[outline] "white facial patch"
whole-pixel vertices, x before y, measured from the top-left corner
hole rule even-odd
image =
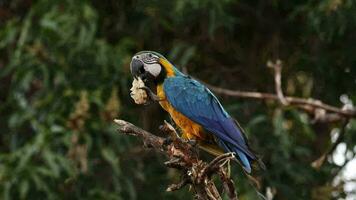
[[[144,68],[146,72],[147,71],[152,75],[155,77],[156,77],[160,74],[161,70],[161,65],[156,63],[152,63],[154,64],[144,64]]]

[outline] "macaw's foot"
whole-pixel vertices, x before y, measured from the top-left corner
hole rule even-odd
[[[184,139],[178,136],[179,137],[175,137],[169,136],[168,137],[164,139],[163,145],[169,145],[173,142],[175,141],[173,140],[179,140],[188,144],[194,147],[198,144],[198,141],[193,139]]]
[[[145,86],[138,88],[141,89],[145,90],[148,96],[150,101],[147,102],[146,105],[151,103],[152,102],[161,101],[161,100],[149,87]]]
[[[179,138],[179,136],[174,127],[166,121],[164,121],[164,124],[160,126],[159,125],[159,129],[163,132],[168,133],[168,136],[170,136],[170,140],[174,141],[175,140]]]
[[[163,142],[164,147],[165,146],[169,146],[168,145],[172,144],[173,140],[174,139],[170,136],[166,138],[165,138]]]

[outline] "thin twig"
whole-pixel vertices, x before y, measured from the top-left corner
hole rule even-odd
[[[230,199],[234,200],[238,200],[237,198],[237,194],[235,189],[233,180],[230,178],[229,177],[228,173],[226,173],[226,171],[222,169],[219,172],[220,179],[225,181],[222,181],[223,183],[224,188],[228,195]]]
[[[329,155],[336,149],[337,145],[341,143],[344,137],[346,130],[347,125],[349,121],[347,118],[345,121],[344,119],[343,125],[342,123],[341,129],[339,133],[338,138],[336,140],[327,152],[327,155]]]
[[[282,65],[282,61],[278,59],[274,64],[272,61],[268,61],[267,64],[268,67],[273,69],[274,71],[275,88],[277,95],[278,98],[281,104],[285,106],[289,105],[289,103],[285,97],[284,96],[282,88],[281,77]]]
[[[166,190],[168,192],[175,191],[180,189],[184,187],[185,185],[190,184],[190,181],[188,177],[183,177],[181,181],[180,182],[176,184],[172,184],[169,186],[168,187]]]
[[[324,153],[310,165],[316,169],[320,169],[320,167],[324,164],[326,159],[328,155],[330,155],[334,152],[336,148],[342,141],[344,137],[346,130],[347,125],[349,121],[349,119],[345,119],[343,123],[339,132],[339,134],[336,140],[328,150]]]
[[[202,175],[206,175],[209,176],[224,165],[230,160],[234,159],[235,158],[234,153],[227,153],[216,157],[207,165],[203,171]]]

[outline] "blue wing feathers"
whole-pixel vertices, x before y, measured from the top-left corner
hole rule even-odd
[[[234,152],[238,155],[239,159],[247,172],[251,171],[249,160],[255,160],[256,156],[250,151],[242,131],[231,117],[227,113],[215,96],[211,93],[209,89],[197,81],[185,76],[168,77],[164,82],[164,89],[167,99],[175,109],[183,114],[193,121],[199,124],[214,135],[218,140],[220,146],[227,151]]]

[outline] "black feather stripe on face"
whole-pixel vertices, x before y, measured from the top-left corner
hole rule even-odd
[[[149,55],[145,55],[142,59],[144,63],[145,62],[147,64],[159,63],[158,62],[159,58],[155,56],[154,57],[152,56],[147,56],[152,54],[147,54]]]
[[[146,54],[150,53],[158,57],[158,58],[162,58],[166,59],[164,56],[157,52],[153,51],[139,51],[141,52],[137,52],[135,55],[135,56],[138,55]]]
[[[161,68],[162,68],[160,73],[156,78],[154,81],[156,85],[161,84],[162,84],[167,76],[167,73],[164,67],[161,66]]]

